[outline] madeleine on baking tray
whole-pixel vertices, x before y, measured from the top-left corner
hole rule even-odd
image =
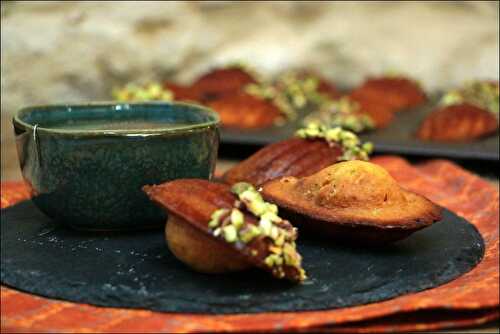
[[[422,140],[431,141],[468,141],[494,134],[498,129],[498,122],[496,118],[492,113],[473,105],[465,103],[464,104],[450,105],[434,111],[423,121],[417,132],[417,137]]]
[[[498,81],[472,81],[465,84],[457,89],[451,90],[444,95],[439,103],[440,107],[427,116],[417,132],[417,137],[422,140],[435,141],[469,141],[490,135],[498,131],[499,126],[498,122],[499,112],[499,88]]]
[[[384,77],[368,78],[361,86],[351,93],[353,97],[361,96],[373,98],[386,105],[390,106],[393,111],[397,111],[418,106],[425,102],[427,98],[425,93],[417,82],[409,78],[398,76],[382,76]]]
[[[224,67],[214,69],[200,76],[192,85],[192,89],[196,90],[198,95],[203,102],[207,102],[217,98],[223,95],[241,92],[246,85],[258,82],[256,76],[253,72],[242,65],[229,65]]]
[[[335,164],[307,177],[302,178],[286,177],[274,180],[263,185],[262,192],[264,199],[278,205],[283,216],[293,220],[294,224],[304,230],[322,236],[345,241],[354,240],[372,244],[379,244],[403,239],[412,233],[430,225],[441,219],[441,208],[424,197],[401,188],[385,169],[375,164],[363,161],[349,161]]]
[[[221,118],[221,122],[224,127],[242,129],[254,129],[265,128],[274,125],[283,116],[278,107],[266,100],[244,93],[236,93],[234,94],[227,94],[206,103],[207,106],[217,112]]]

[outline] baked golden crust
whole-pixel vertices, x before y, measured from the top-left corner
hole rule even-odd
[[[245,86],[251,83],[256,83],[256,79],[252,75],[241,68],[237,67],[231,67],[227,68],[221,68],[215,69],[201,76],[193,83],[192,87],[197,93],[199,97],[202,101],[207,102],[217,98],[224,94],[241,92]]]
[[[229,185],[210,182],[206,180],[196,179],[180,179],[158,185],[142,187],[150,199],[168,211],[169,215],[175,216],[178,223],[185,223],[192,227],[191,231],[180,236],[174,236],[174,239],[184,245],[188,242],[196,242],[207,237],[216,242],[227,250],[234,257],[239,260],[231,265],[231,269],[246,269],[245,261],[249,263],[254,267],[259,267],[275,275],[274,271],[265,263],[265,259],[271,254],[270,247],[274,242],[264,236],[255,238],[247,243],[228,243],[221,238],[215,237],[209,225],[213,213],[219,209],[231,209],[237,197],[232,194]],[[209,272],[220,272],[220,269],[229,266],[226,262],[219,263],[201,264],[196,262],[197,258],[201,260],[208,261],[218,253],[218,249],[212,249],[208,243],[205,249],[198,247],[190,251],[198,249],[203,252],[211,252],[210,256],[193,254],[179,257],[184,262],[191,265],[196,269],[201,270],[208,268]],[[296,282],[302,280],[304,276],[294,267],[283,264],[284,278]],[[244,224],[259,225],[256,217],[244,211]],[[228,256],[227,252],[221,255]],[[191,234],[192,239],[188,238]],[[291,228],[290,224],[286,223]]]
[[[212,212],[220,208],[231,208],[235,198],[230,192],[230,187],[223,184],[214,183],[203,180],[195,179],[183,179],[169,182],[158,185],[148,185],[143,187],[144,192],[148,195],[150,199],[164,208],[170,213],[189,222],[202,231],[208,231],[208,227],[207,223],[210,221]]]
[[[342,149],[338,146],[329,146],[325,140],[315,140],[296,138],[292,138],[283,141],[268,145],[226,172],[223,177],[224,181],[229,184],[233,184],[237,182],[247,182],[252,184],[257,187],[271,180],[285,176],[295,176],[299,177],[311,175],[325,167],[335,163],[342,154]]]
[[[182,219],[171,214],[165,227],[165,237],[169,248],[174,255],[185,264],[197,271],[205,273],[221,273],[239,271],[252,267],[252,264],[226,244],[220,242],[210,236],[200,232],[190,224]]]
[[[433,141],[467,141],[479,138],[495,133],[498,129],[498,121],[492,113],[470,104],[464,103],[465,104],[452,105],[433,111],[423,122],[417,132],[417,137],[422,140]]]
[[[364,82],[361,86],[350,94],[355,97],[363,95],[364,96],[369,97],[377,101],[381,104],[387,105],[394,112],[420,105],[426,101],[426,95],[416,82],[407,78],[397,77],[381,77],[379,78],[370,78]]]
[[[336,86],[331,82],[321,77],[318,77],[318,92],[319,92],[327,96],[332,99],[335,99],[340,97],[341,95]]]
[[[336,237],[361,238],[369,238],[371,242],[384,241],[382,242],[394,241],[406,236],[441,219],[441,209],[433,203],[424,197],[402,189],[390,175],[383,168],[368,162],[355,160],[335,164],[305,178],[287,177],[271,181],[263,185],[262,192],[264,198],[298,217],[294,222],[302,222],[301,227],[309,225],[309,229],[323,232],[330,236]],[[369,231],[364,234],[356,233],[361,230]]]
[[[271,126],[282,116],[280,110],[270,102],[245,93],[228,93],[206,103],[207,106],[217,112],[221,118],[221,122],[224,127],[246,129],[254,129],[263,128]]]
[[[185,86],[177,84],[170,82],[164,82],[163,87],[169,90],[173,93],[174,97],[175,100],[180,101],[192,101],[197,102],[201,99],[197,91],[189,86]]]
[[[394,117],[394,108],[388,104],[381,101],[378,96],[374,96],[360,92],[355,91],[348,97],[352,100],[359,104],[359,113],[367,114],[371,119],[374,123],[376,128],[383,128],[389,125],[392,121]]]

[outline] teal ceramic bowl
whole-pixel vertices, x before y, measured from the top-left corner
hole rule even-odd
[[[162,210],[152,203],[140,188],[147,184],[157,184],[179,178],[211,178],[215,167],[219,142],[218,115],[209,109],[195,105],[180,103],[150,103],[102,103],[82,105],[60,105],[29,107],[18,111],[13,120],[20,165],[24,179],[32,188],[34,202],[38,208],[51,218],[77,229],[90,230],[117,230],[147,228],[164,224],[166,217]]]

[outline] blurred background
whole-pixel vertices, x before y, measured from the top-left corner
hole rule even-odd
[[[471,78],[499,80],[499,1],[393,2],[187,2],[93,2],[89,1],[59,2],[1,1],[1,128],[2,180],[19,178],[11,121],[12,114],[22,106],[36,104],[109,100],[112,88],[126,83],[165,79],[187,82],[211,67],[237,61],[243,61],[266,73],[272,74],[290,67],[307,67],[331,79],[340,86],[352,86],[360,83],[364,77],[383,73],[389,70],[403,72],[416,79],[428,90],[443,90]]]

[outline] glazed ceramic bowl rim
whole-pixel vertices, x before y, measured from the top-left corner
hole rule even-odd
[[[166,134],[188,132],[213,127],[217,127],[220,122],[219,114],[208,108],[197,104],[181,102],[145,101],[143,102],[129,102],[103,101],[101,102],[95,102],[70,104],[57,104],[37,105],[25,107],[18,110],[13,118],[13,124],[28,130],[52,134],[85,136],[86,135],[93,136],[97,135],[118,136],[164,135]],[[47,110],[61,108],[68,109],[66,108],[105,107],[111,107],[115,108],[119,106],[125,107],[136,106],[144,106],[142,107],[152,106],[159,107],[164,106],[173,107],[180,106],[190,108],[195,111],[203,113],[213,120],[207,121],[174,128],[135,129],[99,130],[76,130],[47,128],[31,124],[22,120],[20,117],[22,114],[31,112],[38,109],[45,109]]]

